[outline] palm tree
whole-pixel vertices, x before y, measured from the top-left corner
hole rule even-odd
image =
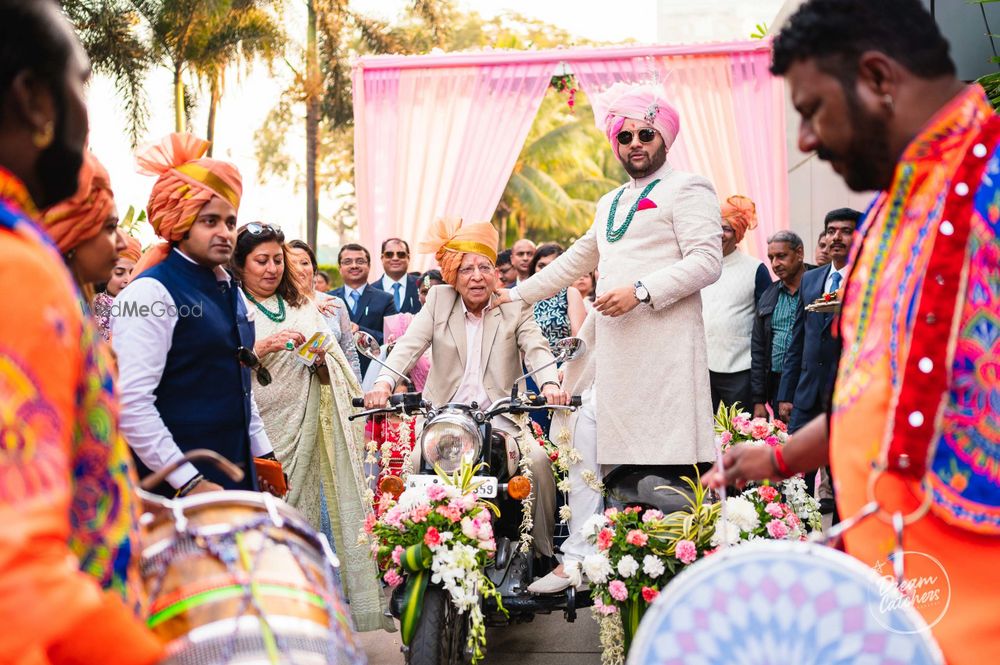
[[[533,127],[517,160],[494,217],[505,243],[517,237],[534,236],[567,243],[580,235],[592,224],[597,199],[626,180],[626,173],[607,148],[605,137],[598,131],[592,121],[592,111],[584,96],[578,92],[575,105],[576,113],[571,115],[562,95],[550,90],[543,101]]]
[[[270,66],[281,53],[285,43],[284,32],[268,9],[268,5],[273,5],[275,0],[233,0],[228,10],[215,21],[198,27],[204,33],[192,41],[192,49],[189,53],[191,70],[209,87],[209,110],[207,123],[206,138],[211,143],[214,138],[217,111],[224,88],[226,71],[230,66],[242,64],[244,68],[249,68],[258,57]],[[211,144],[208,155],[212,154]]]
[[[83,45],[88,53],[95,71],[107,75],[114,81],[117,91],[125,103],[128,117],[128,131],[133,148],[145,131],[149,113],[144,86],[146,76],[154,61],[150,45],[142,39],[135,29],[141,18],[135,7],[127,0],[61,0],[62,7],[77,31]]]

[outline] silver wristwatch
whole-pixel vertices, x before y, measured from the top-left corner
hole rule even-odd
[[[647,288],[639,281],[634,283],[634,294],[638,301],[645,304],[650,304],[651,298]]]

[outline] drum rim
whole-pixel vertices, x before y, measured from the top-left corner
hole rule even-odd
[[[813,556],[844,567],[847,571],[855,573],[870,583],[881,583],[882,579],[874,570],[856,558],[842,551],[817,543],[806,541],[774,540],[758,540],[728,547],[688,566],[665,586],[660,595],[650,606],[636,634],[629,654],[638,654],[648,647],[655,633],[651,628],[642,629],[650,612],[667,613],[674,602],[691,588],[697,589],[704,576],[702,570],[711,570],[710,566],[728,563],[730,559],[764,559],[771,562],[775,553]],[[924,645],[931,659],[942,665],[945,661],[939,645],[933,637],[931,628],[917,610],[907,603],[899,608],[916,630],[908,635],[916,636]],[[627,665],[639,662],[628,658]],[[927,630],[919,630],[920,626]]]

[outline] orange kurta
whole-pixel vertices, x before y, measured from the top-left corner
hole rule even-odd
[[[954,327],[938,331],[934,343],[949,350],[950,372],[935,396],[938,412],[907,412],[910,424],[932,423],[935,437],[928,447],[929,478],[935,489],[935,508],[904,531],[906,575],[914,583],[915,606],[932,626],[932,633],[951,665],[981,663],[992,654],[1000,653],[1000,566],[1000,532],[995,521],[1000,495],[997,470],[1000,393],[997,370],[1000,347],[1000,250],[998,246],[998,184],[993,181],[1000,169],[995,145],[974,144],[984,124],[993,112],[978,85],[968,88],[938,113],[903,153],[891,189],[878,198],[862,228],[863,246],[855,248],[841,323],[844,347],[835,393],[831,430],[831,458],[840,514],[845,518],[858,512],[868,498],[872,464],[884,460],[884,448],[901,424],[894,414],[905,384],[915,316],[929,280],[941,279],[926,272],[937,234],[952,235],[952,223],[943,218],[946,196],[953,191],[969,191],[975,200],[965,255],[964,283],[951,286],[960,292]],[[874,517],[846,534],[846,551],[887,575],[892,571],[893,532],[886,522]],[[888,510],[907,513],[920,504],[922,492],[896,475],[882,474],[874,493]],[[974,153],[989,160],[982,182],[958,183],[953,179],[962,162]],[[920,372],[933,368],[923,357]]]
[[[67,663],[137,664],[157,662],[161,647],[123,603],[120,590],[104,592],[94,577],[80,570],[80,562],[72,553],[68,541],[84,532],[71,529],[71,504],[79,487],[72,480],[82,431],[117,429],[117,423],[87,418],[95,413],[86,408],[94,395],[110,384],[110,378],[95,360],[93,324],[85,321],[68,274],[59,257],[28,216],[35,211],[22,184],[0,168],[0,284],[5,285],[5,311],[0,320],[0,622],[0,663],[19,665],[39,665]],[[99,541],[86,538],[85,549]]]

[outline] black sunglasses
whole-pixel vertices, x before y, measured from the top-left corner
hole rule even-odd
[[[256,372],[258,381],[261,386],[267,386],[273,381],[269,370],[261,365],[258,357],[252,349],[241,346],[237,350],[237,358],[241,364]]]
[[[408,257],[408,252],[404,251],[383,251],[383,257],[390,259],[403,259]]]
[[[653,141],[656,134],[656,130],[651,128],[640,128],[637,133],[641,143],[649,143]],[[623,145],[628,145],[632,143],[634,136],[634,132],[627,130],[621,130],[616,136],[618,142]]]

